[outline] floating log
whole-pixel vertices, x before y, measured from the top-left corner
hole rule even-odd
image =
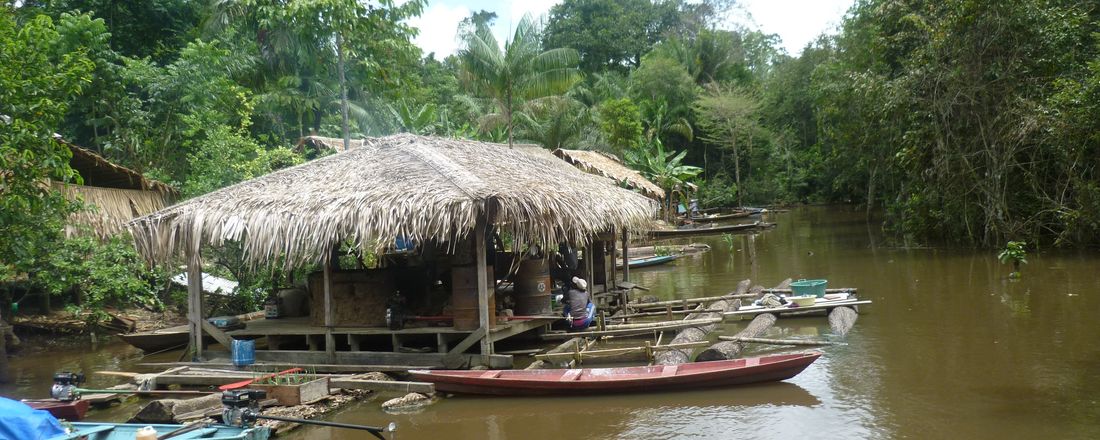
[[[831,328],[834,333],[841,336],[846,336],[846,335],[854,325],[858,317],[858,313],[853,309],[849,307],[836,307],[829,312],[828,319]]]
[[[572,350],[575,345],[581,340],[581,338],[573,337],[546,352],[548,354],[561,353]],[[538,358],[537,360],[524,369],[534,369],[545,368],[549,366],[548,363]]]
[[[694,318],[706,318],[721,317],[726,310],[739,308],[741,304],[740,299],[727,299],[719,300],[709,305],[701,304],[697,307],[698,313],[686,315],[685,321]],[[670,342],[670,346],[700,342],[705,340],[707,335],[715,328],[716,324],[704,326],[687,328],[678,332],[675,338]],[[691,346],[661,352],[654,357],[654,363],[660,365],[674,365],[689,362],[691,354],[694,350],[695,346]],[[745,295],[751,284],[751,280],[743,280],[739,284],[733,296]],[[721,310],[721,312],[708,312],[704,311],[712,308]]]
[[[826,293],[855,293],[859,290],[856,288],[830,288],[825,290]],[[786,288],[772,288],[764,290],[765,293],[778,293],[785,294],[792,293],[792,289],[788,287]]]
[[[178,418],[185,414],[222,406],[220,393],[191,399],[164,399],[152,401],[138,412],[130,421],[136,423],[179,423],[182,419]]]
[[[726,299],[744,299],[751,298],[756,295],[750,296],[747,294],[739,294],[735,291],[725,295],[718,296],[682,299],[640,303],[631,303],[630,307],[639,311],[648,309],[661,308],[668,306],[696,305],[701,303],[710,302]]]
[[[776,339],[732,336],[719,336],[718,339],[726,341],[739,342],[754,343],[778,345],[792,345],[809,346],[832,345],[840,345],[836,342],[813,340],[785,339]]]
[[[701,352],[696,358],[696,362],[733,359],[739,356],[744,347],[744,342],[728,341],[723,341],[713,345]],[[735,336],[735,338],[750,338],[757,337],[765,333],[778,320],[775,314],[765,313],[756,316],[749,325]]]

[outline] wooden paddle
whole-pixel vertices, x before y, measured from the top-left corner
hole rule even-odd
[[[259,377],[223,385],[218,388],[220,391],[224,391],[247,387],[249,385],[256,381],[260,381],[287,374],[297,373],[303,370],[300,368],[292,368],[283,371]]]

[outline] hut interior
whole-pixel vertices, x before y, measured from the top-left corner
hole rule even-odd
[[[201,344],[205,332],[229,347],[233,339],[266,338],[267,350],[256,350],[255,360],[283,364],[338,364],[457,367],[479,365],[510,367],[511,356],[495,354],[494,343],[514,336],[540,332],[559,319],[551,310],[553,283],[549,274],[551,250],[564,241],[583,249],[577,274],[589,279],[594,292],[614,281],[610,256],[617,231],[643,231],[655,215],[657,204],[604,178],[584,173],[539,147],[503,145],[405,134],[361,140],[354,148],[197,197],[133,221],[130,225],[138,250],[153,264],[183,257],[193,275],[201,272],[201,247],[238,241],[245,257],[253,265],[282,264],[287,268],[320,267],[308,280],[309,315],[252,321],[242,329],[224,332],[205,321],[200,276],[189,276],[189,327],[193,354],[199,360],[212,357]],[[361,263],[363,255],[375,255],[373,268]]]

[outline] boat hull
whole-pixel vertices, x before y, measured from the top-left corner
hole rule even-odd
[[[666,255],[662,256],[658,256],[643,258],[639,258],[628,260],[628,267],[632,269],[659,265],[668,263],[675,260],[679,257],[675,255]],[[622,264],[615,266],[621,270]]]
[[[673,391],[696,388],[740,385],[785,380],[797,375],[817,359],[822,353],[814,352],[800,354],[693,363],[669,366],[581,369],[569,370],[508,370],[495,372],[455,370],[410,370],[413,379],[434,383],[437,391],[468,394],[525,396],[542,395],[562,395],[651,392],[658,391]]]
[[[33,408],[47,411],[56,418],[70,421],[74,421],[83,419],[89,408],[90,402],[86,400],[60,401],[52,399],[43,399],[39,400],[23,400],[24,403]]]
[[[710,227],[705,227],[659,230],[653,230],[649,231],[648,235],[655,238],[661,238],[685,236],[704,235],[745,231],[772,226],[772,223],[753,222],[755,223],[716,226]]]
[[[77,439],[98,440],[133,440],[139,430],[147,426],[152,427],[157,433],[158,437],[182,428],[185,425],[157,424],[143,424],[99,423],[83,422],[85,423],[72,423],[72,433],[64,435],[52,437],[48,440],[73,440]],[[266,427],[243,428],[239,427],[222,425],[212,425],[181,435],[177,438],[200,438],[206,440],[268,440],[271,436],[271,430]]]

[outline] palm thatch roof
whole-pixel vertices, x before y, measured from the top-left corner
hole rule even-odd
[[[70,216],[65,231],[67,236],[81,235],[87,230],[100,238],[107,238],[121,232],[130,220],[159,210],[171,204],[178,196],[177,190],[163,183],[144,177],[141,173],[113,163],[98,154],[69,142],[55,134],[54,139],[61,144],[67,146],[72,153],[69,166],[77,171],[83,179],[83,186],[52,181],[51,185],[69,199],[82,201],[85,207]]]
[[[84,181],[84,185],[111,188],[154,191],[174,198],[178,196],[178,191],[174,188],[161,182],[147,178],[137,171],[115,164],[94,152],[71,143],[63,139],[59,135],[55,135],[55,140],[69,148],[72,153],[69,166],[80,174]]]
[[[657,185],[645,178],[637,171],[627,167],[615,156],[605,153],[595,151],[556,149],[553,154],[587,172],[604,176],[629,187],[635,189],[652,198],[659,200],[665,198],[665,191]]]
[[[69,184],[54,182],[52,185],[61,192],[64,197],[71,200],[81,200],[85,207],[70,215],[65,231],[67,236],[84,234],[83,228],[87,228],[99,238],[108,238],[124,230],[127,223],[135,218],[158,211],[171,204],[171,198],[165,194],[154,191],[111,188]]]
[[[657,205],[645,196],[617,187],[604,178],[582,172],[539,147],[505,145],[405,134],[364,140],[363,146],[253,179],[187,201],[134,221],[129,226],[140,252],[152,262],[161,262],[181,253],[193,255],[202,244],[218,245],[228,240],[240,242],[246,260],[253,264],[281,262],[288,268],[323,261],[340,240],[349,240],[363,249],[377,250],[401,237],[417,241],[436,240],[454,243],[474,230],[479,214],[485,213],[489,223],[511,232],[519,242],[554,243],[564,240],[578,242],[612,227],[641,231],[655,215]]]

